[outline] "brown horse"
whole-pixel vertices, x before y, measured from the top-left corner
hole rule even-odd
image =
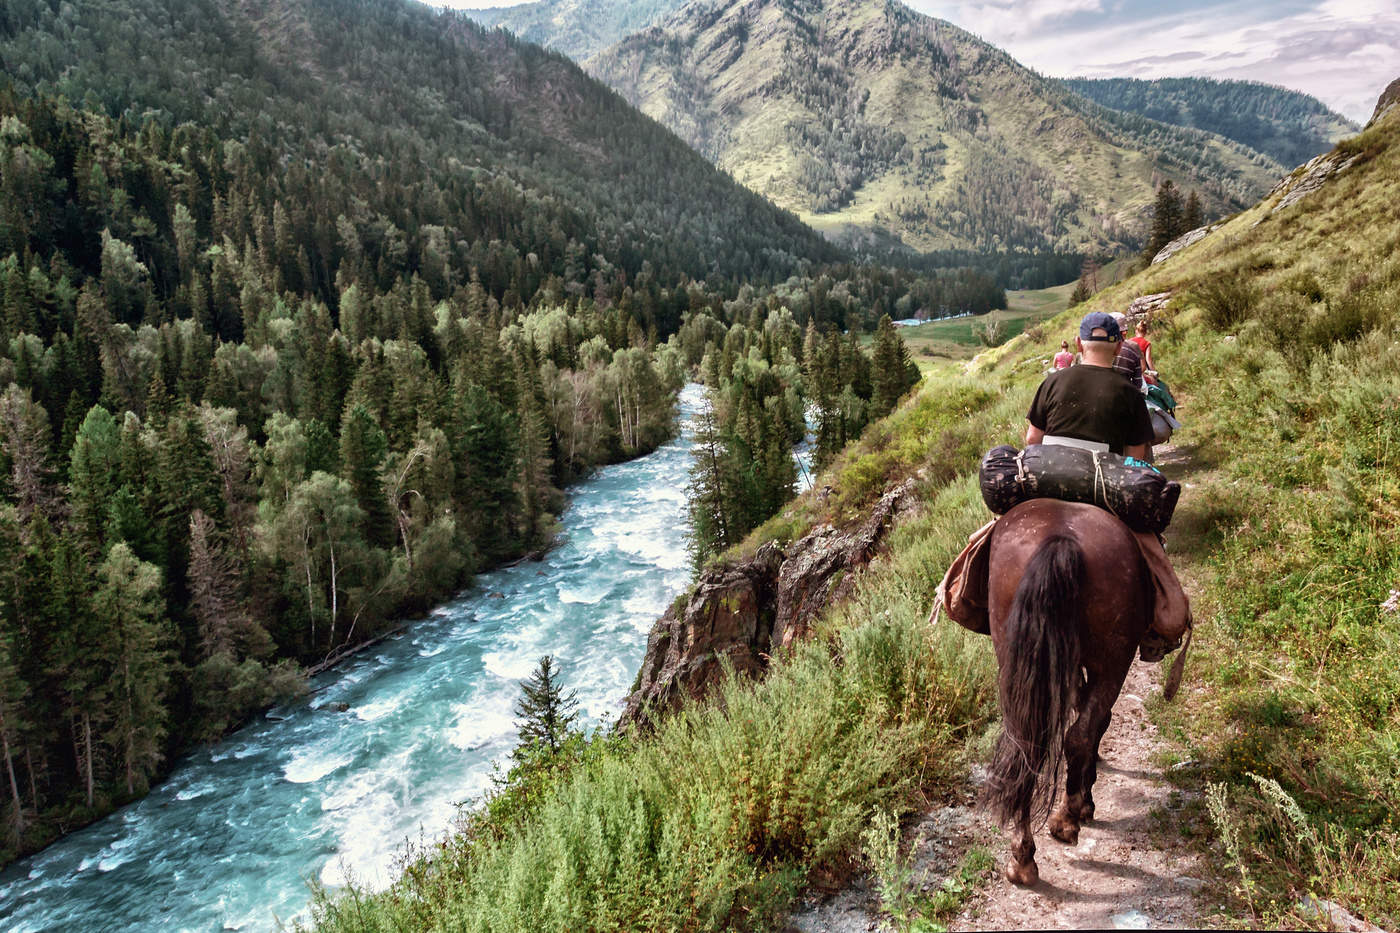
[[[996,524],[990,545],[988,613],[998,667],[998,696],[1003,726],[989,770],[985,799],[995,815],[1015,832],[1007,878],[1016,884],[1033,885],[1039,880],[1032,826],[1050,817],[1050,833],[1065,844],[1077,843],[1080,822],[1092,819],[1098,748],[1138,645],[1151,620],[1152,595],[1147,572],[1132,534],[1115,516],[1095,506],[1038,498],[1014,507]],[[1065,800],[1052,817],[1061,760],[1065,762]]]

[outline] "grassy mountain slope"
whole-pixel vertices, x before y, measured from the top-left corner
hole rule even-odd
[[[1196,77],[1147,80],[1128,78],[1090,79],[1073,77],[1062,82],[1076,93],[1112,109],[1128,112],[1164,123],[1208,131],[1233,140],[1270,156],[1285,166],[1296,166],[1330,149],[1340,138],[1356,133],[1360,127],[1309,95],[1264,83]]]
[[[276,0],[267,4],[196,2],[173,6],[142,0],[68,5],[56,10],[39,0],[20,0],[0,16],[0,59],[20,90],[53,91],[135,120],[153,117],[166,131],[185,120],[210,127],[290,166],[314,165],[326,159],[355,166],[364,181],[351,191],[327,192],[326,198],[350,196],[358,205],[341,209],[351,220],[397,226],[411,255],[425,247],[425,228],[441,227],[446,248],[463,267],[472,245],[496,240],[565,271],[562,252],[574,240],[581,267],[592,268],[595,254],[634,277],[646,260],[660,277],[764,274],[785,278],[807,259],[833,258],[833,250],[794,220],[736,185],[560,55],[482,29],[463,16],[400,0]],[[330,246],[338,240],[334,227],[320,235]]]
[[[462,11],[485,27],[503,27],[522,39],[558,50],[578,61],[582,61],[618,42],[626,36],[646,28],[669,14],[683,4],[677,0],[627,0],[621,3],[604,0],[538,0],[514,6]]]
[[[690,929],[767,928],[803,882],[849,871],[856,853],[889,846],[867,827],[945,796],[979,743],[992,699],[989,643],[945,622],[929,631],[924,624],[938,579],[969,533],[988,517],[976,491],[976,458],[995,443],[1019,442],[1027,405],[1054,348],[1084,310],[1121,308],[1134,296],[1173,288],[1175,296],[1157,322],[1155,356],[1182,401],[1185,491],[1168,537],[1173,561],[1193,586],[1198,631],[1185,689],[1175,706],[1155,709],[1191,764],[1170,771],[1193,804],[1172,819],[1201,829],[1225,904],[1209,924],[1323,928],[1327,920],[1298,908],[1299,885],[1390,929],[1400,920],[1397,754],[1400,750],[1400,642],[1396,636],[1400,451],[1400,237],[1391,215],[1400,176],[1400,108],[1339,151],[1358,160],[1309,198],[1274,215],[1275,197],[1241,214],[1204,241],[983,355],[970,373],[955,365],[930,375],[915,396],[844,452],[810,492],[753,534],[743,549],[792,538],[823,521],[852,521],[887,484],[916,475],[924,511],[896,528],[892,549],[863,575],[850,602],[827,610],[813,639],[777,663],[762,684],[732,683],[719,704],[690,710],[648,740],[608,737],[572,753],[548,774],[504,791],[464,832],[411,864],[402,882],[381,896],[322,904],[321,929],[568,929],[571,923]],[[946,922],[946,900],[910,890],[904,899],[925,921]]]
[[[946,23],[923,16],[891,0],[736,0],[727,3],[696,0],[650,30],[634,35],[589,62],[589,68],[745,184],[828,232],[867,236],[884,230],[921,249],[948,247],[1106,250],[1137,240],[1155,180],[1169,176],[1185,188],[1199,187],[1213,213],[1241,207],[1263,193],[1281,171],[1274,161],[1214,136],[1157,123],[1097,106],[1017,64],[1007,54]]]

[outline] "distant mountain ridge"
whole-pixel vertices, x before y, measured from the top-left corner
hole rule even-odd
[[[485,27],[503,27],[522,39],[555,49],[581,62],[614,44],[664,18],[683,4],[680,0],[537,0],[533,2],[506,7],[467,10],[461,11]]]
[[[1137,245],[1156,181],[1169,177],[1184,189],[1197,188],[1213,213],[1235,210],[1266,192],[1284,169],[1272,159],[1212,134],[1168,125],[1100,106],[1018,64],[1008,54],[951,25],[887,0],[697,0],[588,61],[588,68],[746,185],[835,237],[862,240],[894,237],[917,249],[964,248],[1104,251]]]
[[[1257,82],[1194,77],[1147,80],[1131,78],[1069,78],[1062,82],[1073,91],[1107,107],[1170,124],[1213,132],[1269,155],[1286,167],[1296,166],[1330,149],[1339,139],[1359,132],[1360,127],[1308,94]]]

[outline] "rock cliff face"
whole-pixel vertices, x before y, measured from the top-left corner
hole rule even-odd
[[[842,530],[822,524],[785,549],[770,541],[747,560],[713,567],[703,573],[688,600],[674,604],[653,627],[635,691],[628,698],[620,723],[624,727],[642,725],[655,715],[676,708],[685,697],[701,697],[722,677],[726,661],[739,673],[759,676],[766,668],[772,654],[807,636],[821,609],[848,596],[858,575],[874,556],[899,515],[914,505],[912,479],[885,494],[858,529]]]
[[[1371,118],[1367,124],[1368,128],[1379,120],[1400,102],[1400,77],[1388,85],[1378,99],[1376,107]]]

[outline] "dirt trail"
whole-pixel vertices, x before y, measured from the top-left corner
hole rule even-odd
[[[1178,834],[1172,832],[1171,812],[1180,809],[1183,794],[1167,785],[1153,759],[1161,746],[1158,731],[1145,712],[1144,699],[1157,690],[1158,665],[1136,663],[1131,670],[1100,749],[1101,760],[1094,792],[1097,816],[1082,827],[1076,847],[1060,844],[1043,831],[1035,839],[1042,882],[1031,888],[1018,888],[999,876],[950,924],[951,929],[1100,928],[1133,929],[1198,926],[1197,894],[1202,886],[1200,858]],[[1005,843],[1001,841],[997,856],[1004,859]]]
[[[949,929],[1134,929],[1197,926],[1201,912],[1197,903],[1204,869],[1198,856],[1174,828],[1173,814],[1185,802],[1183,794],[1168,785],[1154,759],[1163,744],[1144,707],[1144,700],[1159,691],[1157,666],[1134,663],[1101,746],[1101,760],[1095,792],[1096,818],[1082,826],[1077,846],[1067,847],[1042,830],[1035,839],[1042,882],[1031,888],[1017,888],[998,873],[948,923]],[[955,870],[962,855],[972,844],[988,847],[1001,867],[1007,856],[1007,838],[987,821],[969,801],[928,813],[913,829],[913,885],[924,897],[938,891]],[[892,929],[868,880],[861,880],[832,897],[812,903],[790,918],[788,930],[840,932]]]

